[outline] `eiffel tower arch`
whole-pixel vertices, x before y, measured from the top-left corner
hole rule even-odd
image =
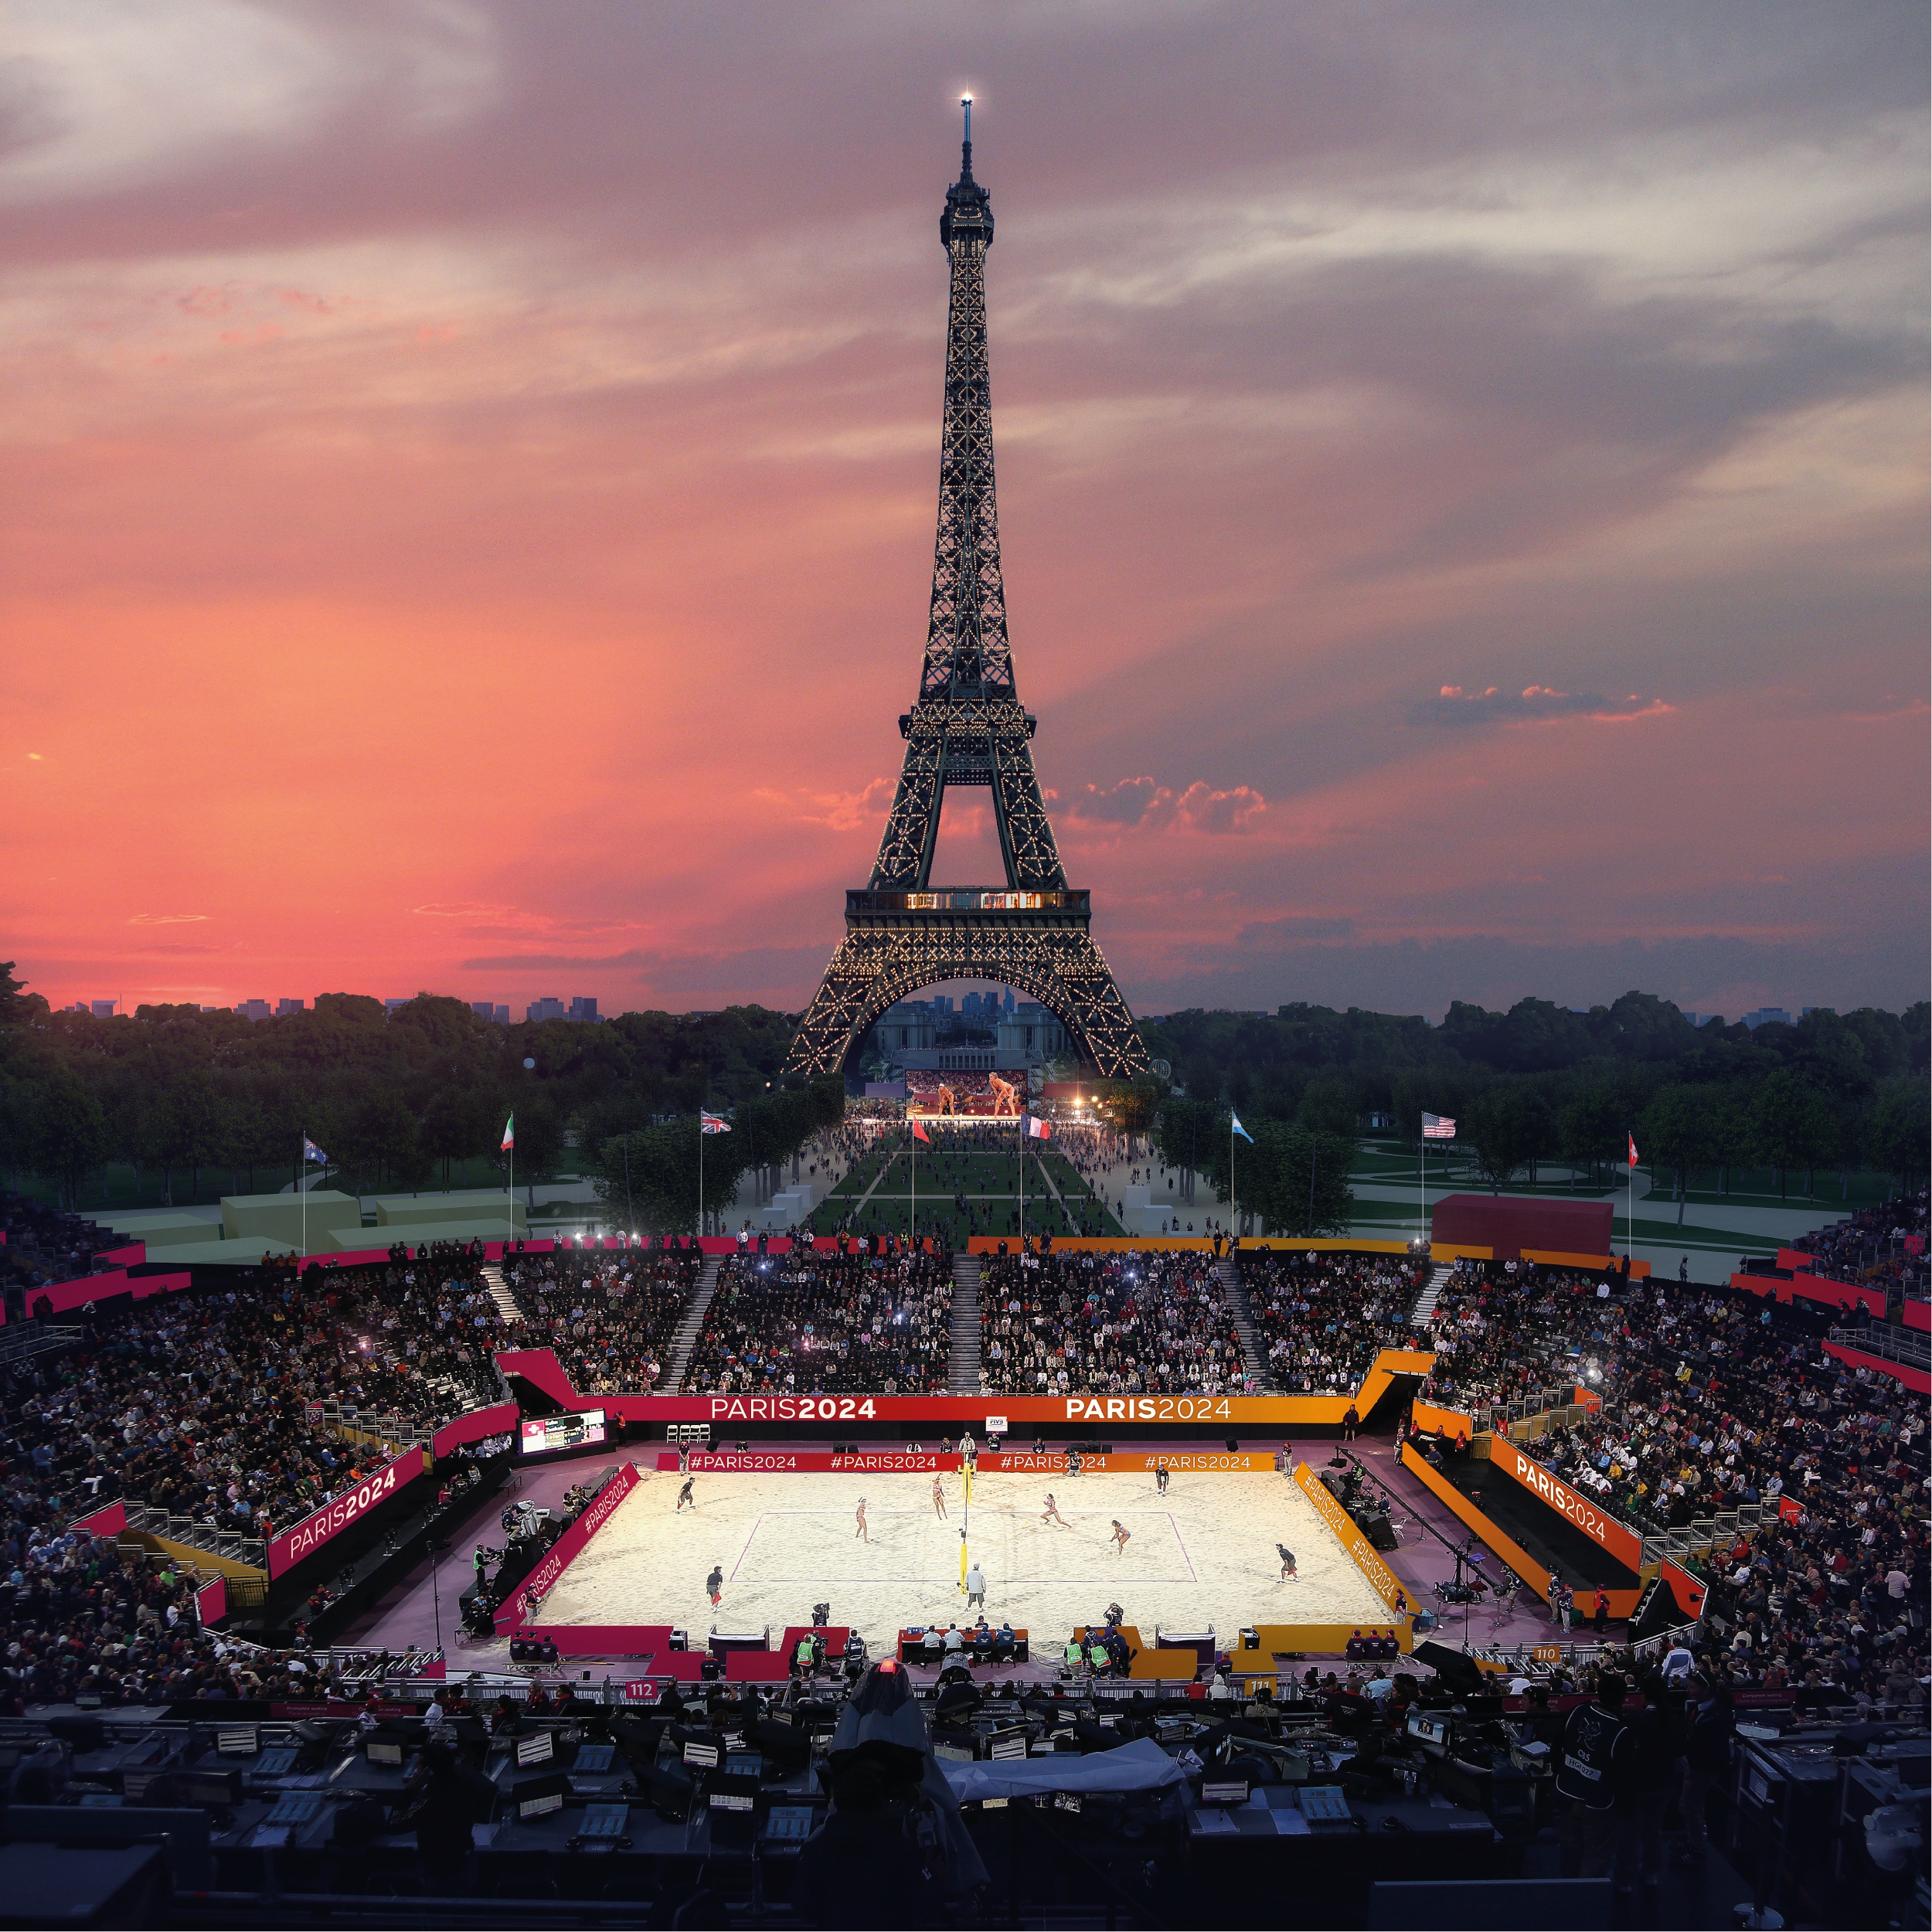
[[[948,189],[939,232],[950,260],[951,282],[937,527],[927,638],[917,699],[898,723],[906,745],[901,773],[869,886],[847,892],[846,933],[794,1038],[784,1070],[805,1074],[842,1070],[853,1045],[887,1006],[923,987],[957,978],[998,981],[1030,995],[1059,1019],[1088,1061],[1107,1077],[1136,1074],[1148,1066],[1144,1043],[1112,975],[1090,934],[1090,893],[1069,887],[1032,762],[1036,721],[1016,697],[1000,559],[990,408],[984,267],[995,229],[988,192],[972,178],[969,101],[960,177]],[[1003,886],[934,887],[930,879],[944,794],[951,785],[988,791],[1006,878]]]

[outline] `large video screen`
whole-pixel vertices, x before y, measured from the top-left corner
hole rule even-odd
[[[521,1420],[521,1446],[523,1454],[532,1454],[603,1444],[606,1436],[604,1411],[590,1410]]]

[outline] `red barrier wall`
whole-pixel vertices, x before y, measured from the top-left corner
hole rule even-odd
[[[465,1413],[437,1430],[430,1445],[432,1455],[440,1459],[461,1447],[495,1434],[515,1432],[519,1414],[517,1403],[505,1402]]]
[[[964,1459],[957,1453],[889,1451],[839,1453],[781,1450],[737,1451],[689,1451],[686,1467],[691,1474],[836,1471],[855,1473],[956,1473]],[[1143,1473],[1162,1465],[1175,1474],[1223,1473],[1234,1474],[1274,1473],[1276,1465],[1273,1452],[1264,1451],[1166,1454],[1141,1451],[1081,1456],[1082,1469],[1090,1472],[1125,1471]],[[977,1468],[983,1472],[1064,1475],[1067,1461],[1064,1451],[1038,1456],[1029,1452],[1002,1451],[979,1453]],[[658,1451],[655,1466],[660,1472],[677,1472],[680,1464],[676,1452]]]
[[[1864,1367],[1896,1380],[1902,1386],[1920,1393],[1932,1393],[1932,1374],[1924,1369],[1889,1360],[1849,1345],[1828,1341],[1823,1345],[1825,1352],[1855,1368]]]
[[[509,1633],[513,1637],[530,1636],[554,1642],[561,1657],[607,1656],[648,1657],[669,1648],[672,1626],[573,1625],[539,1622],[532,1624],[512,1626]]]
[[[426,1458],[420,1447],[406,1450],[366,1478],[352,1491],[339,1496],[269,1542],[267,1566],[271,1579],[279,1577],[312,1554],[341,1532],[425,1473]]]
[[[1932,1301],[1909,1298],[1903,1302],[1902,1315],[1903,1326],[1920,1332],[1932,1332]]]
[[[134,1277],[124,1267],[110,1272],[34,1287],[26,1293],[26,1308],[31,1318],[44,1296],[56,1315],[85,1306],[89,1302],[131,1293],[136,1300],[187,1288],[192,1277],[186,1270]],[[4,1310],[0,1310],[0,1321],[4,1321]]]
[[[569,1566],[641,1479],[637,1465],[627,1462],[621,1466],[617,1474],[560,1537],[512,1594],[495,1612],[495,1628],[500,1633],[530,1622],[524,1611],[526,1603],[539,1599],[552,1589]]]
[[[1886,1311],[1886,1294],[1880,1290],[1835,1281],[1811,1274],[1801,1274],[1789,1279],[1739,1271],[1730,1276],[1730,1285],[1763,1298],[1768,1295],[1782,1304],[1800,1300],[1835,1312],[1851,1305],[1862,1304],[1875,1318],[1883,1318]]]
[[[1190,1423],[1267,1430],[1339,1426],[1352,1403],[1366,1415],[1396,1373],[1426,1373],[1434,1361],[1434,1352],[1383,1350],[1355,1396],[1176,1396],[1029,1397],[1012,1396],[706,1396],[584,1395],[577,1392],[551,1349],[499,1351],[494,1358],[505,1375],[520,1375],[566,1410],[598,1409],[628,1421],[796,1422],[831,1426],[855,1420],[889,1420],[933,1429],[966,1427],[984,1431],[989,1416],[1005,1417],[1009,1434],[1034,1423],[1058,1422],[1124,1428],[1137,1423]]]
[[[116,1536],[127,1529],[126,1510],[122,1502],[116,1502],[76,1521],[71,1526],[73,1529],[104,1537]]]
[[[226,1614],[227,1611],[227,1582],[225,1577],[218,1575],[199,1587],[196,1594],[197,1617],[203,1628],[207,1628]]]

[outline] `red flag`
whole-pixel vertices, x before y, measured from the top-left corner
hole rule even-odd
[[[931,1145],[930,1138],[920,1120],[915,1119],[911,1123],[913,1137],[916,1141]]]
[[[1638,1164],[1639,1156],[1633,1135],[1626,1135],[1628,1141],[1628,1165],[1633,1171]]]

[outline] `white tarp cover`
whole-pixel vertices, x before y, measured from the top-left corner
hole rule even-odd
[[[940,1760],[939,1765],[960,1801],[1063,1791],[1119,1792],[1155,1789],[1183,1782],[1185,1775],[1180,1764],[1151,1740],[1141,1738],[1107,1752],[1083,1755],[1063,1753],[1026,1759],[964,1763]]]

